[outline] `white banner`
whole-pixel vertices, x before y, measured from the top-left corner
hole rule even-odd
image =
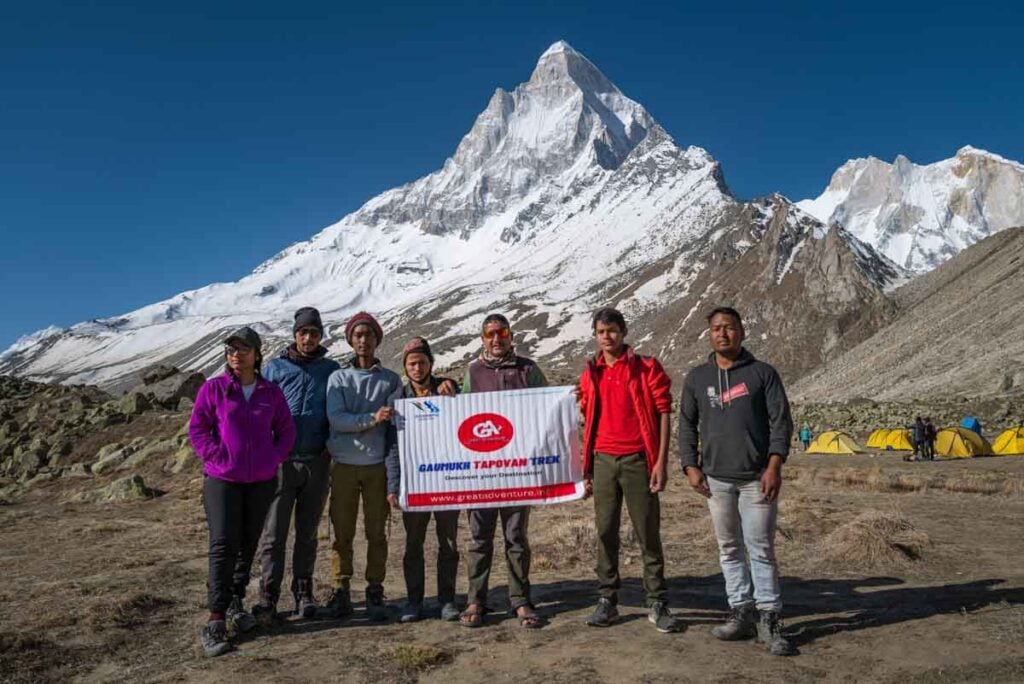
[[[405,511],[451,510],[565,502],[583,498],[584,490],[577,417],[578,410],[573,387],[552,387],[508,391],[473,393],[451,397],[436,396],[396,401],[395,416],[401,465],[400,506]]]

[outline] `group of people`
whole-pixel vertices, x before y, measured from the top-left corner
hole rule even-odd
[[[910,429],[913,448],[912,460],[935,460],[935,455],[934,446],[937,435],[937,430],[930,417],[924,418],[917,416],[914,423]]]
[[[516,353],[510,321],[499,313],[488,314],[481,324],[482,349],[459,383],[433,374],[434,358],[428,340],[414,336],[401,349],[405,383],[375,356],[385,333],[373,316],[362,311],[345,322],[345,338],[353,353],[341,363],[327,357],[321,315],[307,306],[295,312],[292,343],[264,366],[260,336],[247,326],[224,338],[225,372],[207,381],[198,392],[189,427],[190,440],[204,464],[203,499],[209,530],[208,619],[198,635],[205,654],[215,657],[232,649],[231,635],[271,624],[277,615],[285,573],[286,542],[294,518],[291,591],[297,616],[337,620],[353,614],[354,540],[360,503],[367,546],[365,564],[365,614],[373,620],[389,619],[383,588],[388,554],[387,520],[398,499],[401,466],[393,402],[405,398],[546,387],[546,376],[535,362]],[[782,606],[774,544],[778,498],[793,428],[788,401],[778,372],[742,347],[745,334],[739,312],[723,306],[707,315],[711,355],[687,374],[680,399],[679,449],[683,471],[692,489],[707,499],[719,547],[729,609],[728,619],[711,632],[723,641],[756,638],[774,655],[795,652],[780,630]],[[605,628],[618,620],[620,523],[624,501],[643,556],[643,583],[649,620],[660,633],[681,632],[686,625],[670,612],[661,535],[660,495],[667,483],[672,382],[657,359],[636,353],[626,341],[628,328],[621,312],[603,307],[592,316],[596,353],[587,360],[576,391],[583,420],[583,469],[587,496],[593,498],[597,536],[598,601],[586,624]],[[432,516],[437,540],[437,596],[440,618],[472,629],[484,625],[493,607],[488,602],[496,528],[502,529],[508,583],[508,610],[523,628],[542,628],[546,622],[534,606],[530,580],[529,505],[467,510],[469,534],[467,604],[460,609],[456,597],[460,511],[402,512],[406,537],[403,564],[407,598],[400,612],[401,623],[425,618],[424,543]],[[326,504],[333,531],[331,596],[324,606],[316,603],[313,584],[318,524]],[[257,550],[262,564],[258,600],[247,612],[244,599]]]

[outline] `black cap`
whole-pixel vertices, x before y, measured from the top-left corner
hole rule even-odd
[[[252,349],[257,352],[261,352],[261,340],[258,334],[251,328],[247,326],[235,330],[224,339],[224,344],[228,344],[236,340],[241,342]]]
[[[302,307],[295,312],[294,317],[293,334],[303,327],[314,327],[318,329],[322,335],[324,331],[323,325],[321,319],[320,313],[315,307]]]

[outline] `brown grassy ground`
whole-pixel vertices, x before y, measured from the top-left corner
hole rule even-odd
[[[536,509],[532,522],[535,598],[550,623],[544,630],[526,631],[499,614],[476,632],[430,619],[415,625],[371,624],[358,617],[347,622],[286,622],[243,640],[235,653],[213,660],[201,658],[195,636],[203,618],[206,531],[196,473],[169,476],[155,463],[143,470],[147,483],[168,493],[151,501],[102,505],[66,502],[71,494],[98,482],[54,482],[36,486],[22,503],[0,508],[0,677],[5,681],[446,681],[677,681],[779,681],[1024,682],[1024,542],[1020,522],[1024,517],[1024,458],[980,459],[921,464],[901,462],[898,456],[814,457],[797,454],[791,459],[780,511],[778,551],[782,567],[787,629],[802,654],[792,659],[771,658],[752,643],[719,643],[710,636],[709,626],[722,618],[725,605],[714,540],[703,501],[684,487],[678,472],[663,499],[664,538],[673,607],[690,625],[684,635],[658,635],[643,618],[639,555],[627,526],[624,531],[622,623],[601,631],[582,624],[594,600],[592,511],[588,502]],[[400,565],[404,533],[395,514],[386,590],[397,606],[404,593]],[[327,593],[329,529],[324,521],[318,575],[320,597]],[[504,569],[496,563],[494,604],[504,595]],[[458,590],[465,592],[464,566]]]

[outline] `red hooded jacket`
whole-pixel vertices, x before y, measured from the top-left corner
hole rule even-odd
[[[660,450],[660,430],[659,415],[672,412],[671,380],[659,362],[653,357],[635,354],[631,346],[627,345],[625,354],[617,363],[626,363],[629,371],[627,386],[637,414],[649,468],[653,469]],[[583,453],[583,467],[585,473],[592,473],[597,423],[600,411],[598,385],[599,373],[595,357],[587,361],[587,367],[580,376],[581,410],[585,418]]]

